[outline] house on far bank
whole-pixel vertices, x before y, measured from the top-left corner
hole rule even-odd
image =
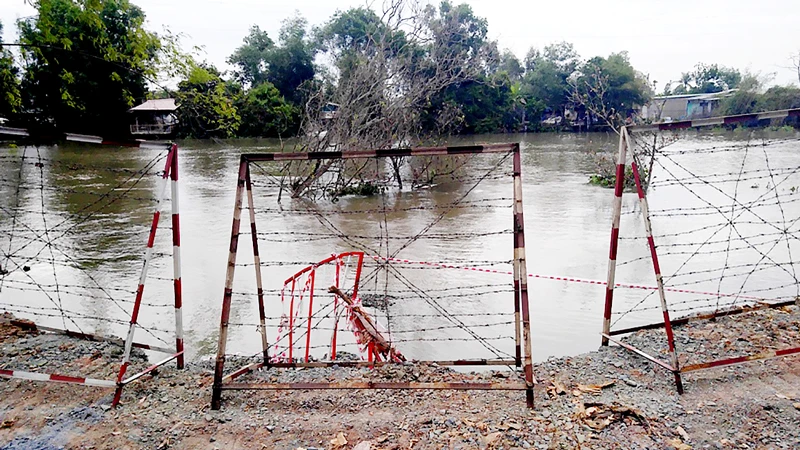
[[[646,105],[642,107],[640,118],[644,120],[655,122],[664,122],[712,117],[723,99],[729,97],[735,93],[737,89],[728,90],[714,93],[694,94],[686,94],[663,96],[656,96]]]
[[[320,118],[323,120],[330,120],[334,119],[338,116],[340,105],[336,103],[328,102],[320,109]]]
[[[176,113],[178,106],[173,98],[161,99],[148,100],[141,104],[130,109],[129,111],[133,116],[133,124],[130,125],[130,131],[132,135],[166,136],[173,134],[178,123],[178,119]]]

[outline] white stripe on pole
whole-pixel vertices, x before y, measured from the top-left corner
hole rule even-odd
[[[179,214],[179,202],[178,189],[178,185],[176,180],[171,180],[171,192],[172,214]]]
[[[173,246],[173,257],[174,279],[176,280],[181,279],[181,254],[179,246]]]

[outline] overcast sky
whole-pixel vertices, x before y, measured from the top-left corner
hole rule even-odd
[[[477,14],[488,19],[490,37],[498,41],[500,48],[509,48],[521,59],[531,46],[541,47],[549,43],[565,40],[572,43],[583,58],[625,50],[629,52],[633,66],[658,81],[658,91],[667,81],[679,79],[681,73],[689,70],[698,62],[715,63],[764,74],[774,74],[774,84],[798,83],[796,71],[791,69],[790,56],[800,50],[800,0],[586,0],[554,1],[466,0]],[[363,0],[131,0],[146,12],[148,29],[160,32],[164,26],[187,35],[186,44],[204,46],[207,59],[222,69],[228,68],[225,59],[240,45],[250,26],[256,24],[276,39],[282,20],[298,11],[313,25],[321,24],[336,11],[366,4]],[[36,11],[21,0],[0,0],[0,20],[5,25],[4,41],[16,41],[14,22],[19,18],[33,15]]]

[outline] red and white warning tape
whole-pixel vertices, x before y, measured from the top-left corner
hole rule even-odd
[[[458,269],[480,272],[507,275],[513,275],[513,272],[475,267],[469,267],[422,261],[416,261],[404,259],[390,258],[378,256],[368,256],[373,259],[405,264],[422,265],[441,268]],[[749,300],[764,301],[764,298],[734,294],[710,292],[665,287],[665,291],[680,293],[695,294],[711,296],[730,297],[736,297]],[[599,285],[605,286],[607,283],[604,281],[587,279],[536,274],[528,274],[528,277],[532,278],[571,282]],[[657,290],[657,286],[653,286],[619,283],[615,283],[614,286],[622,288],[648,290]]]

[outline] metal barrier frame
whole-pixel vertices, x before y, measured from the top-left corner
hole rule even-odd
[[[233,215],[232,228],[222,304],[219,339],[212,390],[211,408],[217,410],[221,408],[222,390],[352,389],[440,389],[463,390],[525,390],[527,407],[532,408],[534,403],[533,388],[535,382],[532,367],[530,328],[530,315],[525,248],[520,147],[518,143],[508,144],[371,150],[367,151],[292,153],[241,154]],[[507,153],[513,153],[514,310],[515,314],[515,360],[481,360],[425,361],[449,366],[504,365],[513,365],[524,368],[525,383],[474,383],[442,382],[430,383],[408,382],[343,382],[331,383],[323,382],[301,383],[232,383],[234,379],[259,368],[327,367],[334,365],[349,367],[360,366],[378,366],[393,363],[372,361],[346,362],[269,363],[266,339],[262,337],[263,362],[248,365],[229,374],[224,374],[233,284],[237,257],[243,199],[246,190],[249,213],[258,296],[259,321],[263,324],[265,320],[261,269],[249,163],[260,162],[360,159],[417,156],[451,156],[486,153]]]
[[[10,320],[11,324],[33,331],[41,331],[62,334],[82,339],[112,342],[124,346],[123,358],[116,380],[100,380],[55,374],[45,374],[22,371],[0,370],[0,377],[75,384],[109,388],[116,388],[112,402],[114,408],[119,404],[124,386],[140,378],[172,360],[176,360],[178,369],[184,369],[184,348],[182,310],[182,285],[180,247],[179,192],[178,177],[178,145],[170,142],[142,141],[123,141],[96,136],[64,133],[55,135],[41,135],[25,129],[18,128],[0,127],[0,135],[12,136],[25,142],[43,142],[64,141],[123,147],[147,148],[168,151],[165,166],[157,188],[156,205],[146,246],[146,250],[127,335],[125,340],[100,335],[83,333],[36,325],[26,321]],[[152,258],[154,241],[156,237],[164,193],[169,179],[171,188],[171,218],[173,253],[173,292],[175,311],[175,350],[135,342],[134,337],[141,305],[150,262]],[[133,346],[170,355],[133,376],[125,377],[130,361],[130,354]]]
[[[671,319],[665,296],[665,292],[650,220],[646,195],[642,186],[636,160],[630,162],[641,207],[648,245],[650,250],[664,321],[611,331],[611,317],[612,313],[617,251],[618,247],[622,196],[625,179],[625,168],[628,150],[632,146],[630,133],[669,131],[714,126],[731,126],[740,124],[757,123],[761,121],[794,118],[800,118],[800,109],[789,109],[752,114],[725,116],[665,123],[628,126],[620,129],[619,149],[617,159],[612,216],[612,225],[609,252],[608,275],[605,297],[601,346],[607,346],[611,341],[637,354],[672,373],[675,379],[676,389],[679,394],[685,393],[681,374],[698,370],[778,357],[800,353],[800,347],[767,351],[744,356],[710,361],[687,365],[683,367],[679,366],[673,331],[674,327],[701,320],[712,320],[716,318],[769,308],[778,308],[790,305],[800,305],[800,297],[794,300],[778,302],[760,302],[756,305],[729,308],[710,313]],[[612,337],[637,331],[657,328],[665,328],[670,358],[669,363]]]

